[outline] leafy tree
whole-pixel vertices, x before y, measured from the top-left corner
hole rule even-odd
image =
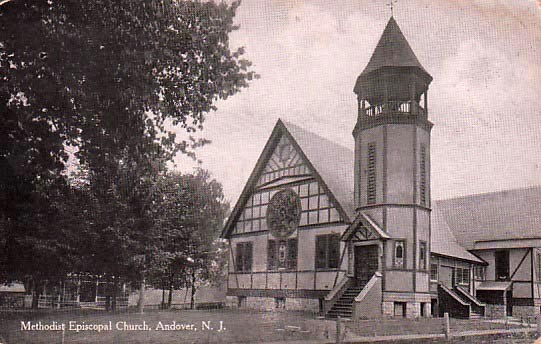
[[[229,97],[248,85],[255,74],[249,70],[250,63],[242,58],[243,48],[231,52],[227,36],[234,29],[233,18],[239,3],[163,0],[98,0],[90,2],[81,0],[49,1],[16,0],[0,5],[0,76],[0,110],[13,120],[0,123],[1,132],[17,132],[1,142],[1,172],[20,181],[2,204],[0,221],[8,224],[6,238],[15,232],[23,241],[26,235],[18,229],[19,219],[10,208],[11,197],[28,206],[27,195],[35,190],[45,174],[52,179],[61,177],[60,171],[66,161],[65,145],[77,146],[76,157],[87,170],[93,220],[86,234],[101,244],[91,245],[87,255],[95,272],[144,281],[153,245],[151,205],[157,177],[165,170],[166,162],[179,152],[193,156],[193,150],[208,142],[189,137],[180,141],[169,128],[179,126],[189,134],[202,129],[206,113],[215,109],[215,100]],[[39,151],[39,159],[31,160],[32,169],[25,170],[29,155]],[[14,240],[6,239],[3,246],[9,245]],[[18,190],[25,187],[31,190],[27,193]],[[6,259],[6,265],[13,264],[13,259]],[[13,153],[19,147],[28,150]],[[34,269],[30,265],[19,269]],[[2,188],[11,188],[6,182]],[[33,248],[27,248],[30,256]]]
[[[194,296],[198,283],[211,280],[220,272],[221,259],[223,250],[218,239],[229,204],[225,203],[221,184],[210,177],[207,171],[198,168],[194,174],[187,174],[170,173],[160,179],[158,190],[155,194],[153,211],[155,231],[157,245],[153,249],[152,275],[155,283],[169,289],[169,307],[173,289],[183,286],[192,288],[191,303],[192,309],[194,304]]]

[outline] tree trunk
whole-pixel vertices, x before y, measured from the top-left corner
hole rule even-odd
[[[165,309],[165,284],[166,283],[162,282],[162,293],[161,308],[162,310]]]
[[[118,291],[117,284],[117,280],[115,276],[113,276],[112,281],[113,284],[112,289],[112,306],[111,304],[112,312],[115,313],[116,313],[117,309],[117,297]]]
[[[145,285],[145,281],[144,277],[141,281],[139,291],[139,298],[137,306],[138,312],[138,313],[143,314],[144,312],[144,301]]]
[[[38,309],[38,304],[40,293],[41,288],[39,286],[40,284],[34,281],[33,280],[32,297],[32,304],[31,308],[34,309]]]
[[[192,311],[195,307],[195,282],[196,280],[195,269],[196,268],[192,269],[191,282],[191,292],[190,309],[192,309]]]
[[[168,296],[167,309],[170,309],[172,305],[173,287],[172,281],[169,285],[169,292]]]

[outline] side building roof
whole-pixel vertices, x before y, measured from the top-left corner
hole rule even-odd
[[[480,194],[438,201],[436,202],[455,237],[461,245],[467,249],[498,248],[502,245],[510,246],[525,247],[541,245],[541,186]]]

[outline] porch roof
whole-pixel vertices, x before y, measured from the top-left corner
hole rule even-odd
[[[390,236],[382,229],[378,226],[376,222],[372,220],[369,216],[365,214],[361,211],[357,215],[354,221],[351,223],[343,234],[341,238],[342,241],[346,241],[350,239],[358,230],[362,226],[368,229],[376,237],[373,239],[390,239]]]
[[[499,291],[505,291],[510,289],[513,282],[509,281],[485,281],[476,287],[477,290]]]

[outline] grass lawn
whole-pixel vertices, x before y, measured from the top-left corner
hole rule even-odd
[[[64,323],[66,327],[65,336],[65,343],[226,343],[235,343],[301,340],[323,338],[325,325],[329,325],[329,329],[333,329],[333,322],[317,320],[313,316],[300,313],[248,312],[241,312],[233,310],[183,310],[157,311],[149,310],[142,315],[132,312],[114,314],[102,312],[91,312],[78,310],[73,312],[23,313],[0,313],[0,335],[8,344],[19,343],[61,343],[62,331],[21,331],[21,321],[31,321],[33,325],[40,321],[44,324],[50,324],[55,321],[59,324]],[[86,331],[76,332],[67,330],[70,321],[76,321],[79,325],[88,324],[97,324],[108,325],[111,320],[113,330],[95,331]],[[142,325],[144,320],[151,330],[122,331],[115,329],[117,322],[132,324]],[[164,325],[169,325],[174,321],[178,324],[193,324],[193,330],[162,330],[157,328],[160,322]],[[202,322],[209,322],[213,330],[203,329]],[[299,326],[300,328],[286,328],[286,326]],[[224,330],[219,331],[221,320]]]
[[[255,343],[277,341],[288,341],[318,339],[335,339],[335,321],[317,319],[312,314],[227,310],[172,310],[168,311],[148,310],[142,315],[132,312],[126,312],[114,314],[98,311],[78,310],[70,311],[10,312],[0,313],[0,343],[2,338],[9,344],[18,343],[62,343],[62,331],[30,331],[21,329],[21,321],[35,325],[40,321],[42,325],[65,324],[65,343],[186,343]],[[353,322],[345,322],[347,338],[358,336],[379,336],[405,334],[425,334],[442,333],[443,320],[439,318],[410,320],[406,319],[364,320]],[[505,328],[505,324],[488,322],[480,320],[467,320],[451,319],[451,332],[456,332]],[[532,343],[531,337],[518,335],[512,338],[500,335],[491,337],[478,337],[456,338],[448,343]],[[105,329],[100,332],[89,330],[77,332],[69,329],[70,320],[78,325],[93,325],[112,326],[111,330]],[[187,329],[166,330],[174,321],[178,325],[193,325]],[[118,330],[117,325],[121,327],[128,325],[148,326],[134,330]],[[439,341],[423,340],[418,343],[436,343]],[[204,329],[203,321],[214,329]],[[164,328],[159,328],[160,321]]]
[[[353,322],[347,322],[347,326],[348,330],[360,336],[380,336],[406,334],[439,334],[443,333],[443,318],[421,318],[419,319],[387,319],[383,321],[379,320],[361,320]],[[472,320],[456,319],[450,318],[450,326],[451,332],[459,332],[475,330],[506,329],[505,324],[501,323],[497,323],[480,320]],[[521,326],[509,324],[509,328],[517,328]]]

